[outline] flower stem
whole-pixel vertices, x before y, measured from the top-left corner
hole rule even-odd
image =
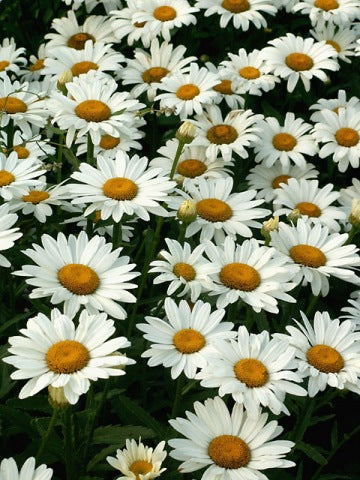
[[[94,145],[91,138],[90,134],[88,132],[87,143],[87,162],[89,165],[93,165],[94,161]]]
[[[171,418],[175,418],[177,414],[182,395],[182,391],[184,384],[185,380],[185,376],[182,372],[177,380],[176,385],[176,390],[172,409],[171,414]]]
[[[183,148],[185,144],[183,141],[179,140],[178,141],[178,145],[175,156],[173,162],[169,177],[170,177],[170,180],[172,180],[174,176],[178,162],[179,159],[182,152]]]
[[[113,228],[113,232],[112,241],[114,251],[117,247],[118,247],[121,240],[121,222],[114,222]]]
[[[59,409],[57,408],[53,408],[52,416],[49,423],[47,430],[42,439],[40,446],[36,455],[36,458],[38,462],[39,463],[42,454],[47,444],[52,431],[56,423],[58,415]]]
[[[351,243],[354,236],[358,233],[359,229],[353,225],[352,225],[351,229],[348,234],[348,238],[345,243],[344,245],[347,245]]]
[[[69,406],[64,409],[63,429],[63,433],[65,448],[65,456],[66,478],[68,480],[74,480],[75,476],[74,473],[74,456],[75,452],[74,451],[72,425],[72,416],[71,407]]]

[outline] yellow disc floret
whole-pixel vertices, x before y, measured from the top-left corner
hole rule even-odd
[[[250,8],[250,3],[246,0],[223,0],[221,6],[232,13],[241,13],[249,10]]]
[[[359,133],[355,130],[351,128],[345,127],[338,129],[335,134],[335,137],[338,144],[342,146],[350,148],[358,144],[359,140]]]
[[[175,264],[173,268],[173,272],[178,278],[181,277],[185,279],[186,281],[190,281],[194,280],[196,276],[196,272],[194,268],[189,264],[182,262],[180,262]]]
[[[275,134],[272,141],[273,146],[278,150],[281,151],[291,151],[296,146],[297,142],[296,138],[292,135],[284,132],[282,133]]]
[[[314,246],[303,244],[299,244],[292,247],[289,252],[290,257],[294,260],[295,263],[301,264],[309,267],[318,268],[326,264],[326,257],[324,253],[318,248]]]
[[[137,195],[138,189],[137,185],[131,180],[123,177],[116,177],[110,179],[105,182],[102,188],[104,195],[110,198],[121,201],[128,200],[132,200]]]
[[[169,6],[158,6],[153,12],[153,14],[154,18],[162,22],[169,21],[173,20],[177,15],[176,11],[173,7]]]
[[[33,190],[28,193],[28,194],[23,196],[22,198],[24,202],[28,202],[34,204],[38,204],[43,201],[50,197],[49,193],[45,191],[37,190]]]
[[[257,270],[250,266],[242,263],[235,262],[223,266],[219,274],[219,278],[222,283],[229,288],[234,289],[245,291],[252,291],[256,289],[260,284],[261,280],[260,276]]]
[[[211,440],[208,446],[208,454],[215,464],[226,469],[239,469],[246,466],[249,462],[251,457],[250,447],[240,438],[233,435],[220,435]]]
[[[310,70],[313,66],[314,63],[312,58],[306,54],[297,52],[295,52],[290,54],[285,58],[285,62],[287,66],[291,69],[295,71],[303,71]]]
[[[97,100],[85,100],[75,107],[75,112],[78,117],[83,119],[89,122],[101,122],[109,119],[111,115],[111,110],[106,104],[101,101]]]
[[[210,222],[223,222],[231,218],[233,212],[230,206],[225,202],[221,200],[214,198],[207,199],[203,199],[196,204],[197,214],[202,218]]]
[[[87,349],[82,343],[74,340],[63,340],[52,345],[46,353],[46,362],[49,369],[58,374],[70,374],[78,371],[84,368],[88,363],[90,359],[89,351]]]
[[[173,343],[176,349],[180,352],[184,354],[191,354],[199,351],[204,347],[206,342],[204,337],[201,333],[196,330],[190,328],[186,328],[179,331],[174,335],[173,339]]]
[[[267,383],[269,378],[269,374],[267,369],[263,363],[256,359],[246,358],[240,360],[236,363],[234,367],[234,371],[236,378],[250,388],[260,387]]]
[[[177,172],[181,175],[185,177],[191,178],[195,178],[203,174],[207,169],[205,163],[199,160],[195,159],[187,159],[180,162],[177,167]]]
[[[96,291],[99,286],[100,282],[99,278],[96,272],[91,268],[85,265],[81,264],[68,264],[59,269],[57,275],[58,279],[62,286],[69,290],[71,292],[77,295],[90,295]]]
[[[344,360],[341,354],[337,350],[332,347],[322,344],[318,344],[308,349],[306,355],[308,362],[320,371],[326,373],[339,373],[344,366]]]

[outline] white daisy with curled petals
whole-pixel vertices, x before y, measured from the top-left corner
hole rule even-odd
[[[201,380],[201,386],[208,388],[219,388],[220,397],[230,393],[235,401],[244,405],[249,417],[256,418],[260,406],[268,407],[276,416],[283,412],[289,415],[290,413],[284,403],[286,393],[303,396],[308,393],[296,383],[301,383],[302,379],[300,375],[292,371],[296,368],[295,351],[289,344],[275,339],[270,339],[269,332],[264,331],[259,334],[250,334],[244,325],[238,328],[237,337],[228,341],[216,343],[216,353],[208,359],[208,364],[196,375],[196,379]]]
[[[145,317],[146,323],[137,324],[138,329],[145,333],[144,338],[152,343],[149,349],[142,353],[142,357],[149,358],[148,365],[153,366],[162,365],[167,368],[171,367],[171,376],[174,380],[183,372],[189,378],[194,378],[198,369],[205,366],[209,358],[214,352],[214,347],[218,341],[234,337],[236,333],[232,331],[233,323],[221,321],[226,313],[223,309],[211,312],[211,305],[198,300],[191,309],[186,300],[181,300],[179,306],[170,298],[165,298],[165,305],[166,319],[161,319],[149,316]]]
[[[114,322],[108,319],[105,313],[90,315],[85,309],[81,312],[77,327],[71,317],[61,313],[58,309],[52,309],[50,318],[41,313],[28,320],[26,327],[20,330],[21,335],[9,338],[11,356],[3,358],[3,361],[14,366],[17,370],[10,377],[17,380],[28,380],[18,395],[22,399],[34,395],[50,385],[56,388],[62,387],[65,397],[70,404],[76,404],[80,396],[89,390],[91,381],[112,376],[120,376],[125,374],[123,366],[135,363],[135,361],[122,354],[117,350],[129,347],[131,343],[124,337],[119,337],[108,340],[115,332]]]
[[[314,104],[309,107],[310,110],[315,110],[315,111],[310,118],[312,122],[320,122],[324,120],[324,118],[322,114],[322,110],[331,110],[338,114],[339,108],[348,108],[355,109],[360,111],[360,99],[354,96],[347,100],[347,94],[345,90],[339,90],[337,98],[328,99],[322,98],[320,99]]]
[[[349,320],[340,322],[339,319],[331,319],[328,312],[321,312],[317,311],[314,316],[313,322],[310,322],[304,313],[300,312],[302,319],[302,323],[296,320],[297,327],[291,325],[285,328],[290,335],[275,334],[276,337],[286,340],[295,348],[295,354],[298,360],[298,372],[304,377],[308,377],[308,392],[310,397],[314,397],[319,391],[323,391],[328,385],[341,390],[345,389],[360,394],[360,332],[354,332],[355,324]]]
[[[95,235],[90,240],[85,232],[81,232],[77,237],[71,234],[68,238],[60,232],[55,239],[46,234],[41,236],[42,246],[33,243],[33,249],[27,249],[23,253],[33,260],[36,265],[23,265],[21,270],[14,272],[15,275],[27,277],[26,283],[35,287],[30,294],[30,298],[39,298],[50,297],[51,304],[58,304],[64,302],[64,314],[73,317],[83,305],[92,314],[104,311],[113,317],[119,319],[127,318],[124,308],[117,302],[133,303],[137,298],[127,290],[136,289],[136,284],[128,282],[140,274],[132,271],[136,265],[129,262],[129,256],[120,256],[121,248],[112,251],[112,243],[106,243],[105,238]]]
[[[340,27],[348,26],[355,20],[360,18],[359,0],[303,0],[295,4],[292,10],[294,12],[299,12],[305,15],[308,15],[311,21],[312,25],[322,28],[326,23],[338,25]]]
[[[24,479],[31,480],[50,480],[53,474],[53,470],[47,467],[47,465],[43,464],[35,468],[36,463],[34,457],[29,457],[24,463],[19,471],[17,464],[13,458],[5,458],[1,461],[0,468],[0,480],[20,480]]]
[[[339,69],[339,65],[336,59],[337,54],[333,47],[325,43],[325,41],[317,42],[312,38],[303,38],[290,33],[286,35],[267,42],[273,46],[264,48],[263,52],[267,57],[270,66],[275,75],[287,80],[287,89],[290,94],[292,92],[300,79],[303,83],[306,92],[310,91],[310,82],[314,77],[318,78],[324,82],[327,80],[327,75],[324,70],[335,71]]]
[[[269,480],[262,470],[273,468],[286,468],[295,466],[294,462],[289,461],[284,458],[294,445],[291,441],[274,439],[284,431],[275,420],[267,423],[268,414],[259,412],[255,419],[250,417],[241,404],[236,403],[230,413],[224,401],[219,396],[212,399],[207,399],[203,404],[198,401],[194,403],[195,414],[187,411],[186,415],[187,419],[178,417],[169,421],[172,427],[187,438],[177,438],[169,440],[169,444],[174,450],[170,452],[170,456],[182,462],[179,468],[183,473],[206,469],[202,475],[201,480],[264,480]]]
[[[209,294],[211,296],[218,296],[216,304],[218,308],[223,308],[240,300],[250,305],[257,313],[263,309],[273,313],[278,313],[277,299],[295,303],[295,299],[286,293],[297,285],[291,280],[299,269],[289,264],[287,257],[274,249],[266,246],[261,246],[256,239],[245,240],[241,245],[236,243],[230,237],[226,237],[223,246],[216,246],[211,241],[206,241],[205,253],[212,263],[217,267],[217,271],[210,277],[213,282],[213,287]]]
[[[329,233],[328,227],[318,224],[314,226],[300,218],[295,226],[280,222],[278,231],[272,231],[270,245],[288,257],[288,261],[301,267],[292,281],[306,286],[309,282],[313,295],[327,296],[329,292],[329,278],[333,276],[360,286],[360,279],[353,270],[360,265],[359,249],[353,244],[345,245],[349,234]]]
[[[356,33],[351,28],[347,28],[343,27],[339,29],[334,24],[329,24],[321,28],[315,28],[314,30],[310,30],[310,34],[318,41],[323,41],[324,39],[326,43],[334,48],[336,52],[339,59],[347,63],[351,63],[351,59],[347,58],[355,55],[356,42],[355,44],[356,37]]]
[[[19,227],[11,228],[16,222],[19,216],[13,213],[9,213],[9,207],[7,203],[0,206],[0,251],[7,250],[13,247],[15,240],[19,239],[23,234],[19,232]],[[10,267],[10,262],[0,253],[0,267]]]

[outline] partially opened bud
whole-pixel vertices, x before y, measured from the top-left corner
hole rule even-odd
[[[175,136],[177,139],[183,143],[191,143],[195,137],[196,129],[195,125],[188,121],[185,121],[179,128],[176,133]]]
[[[298,219],[302,217],[300,210],[298,209],[294,209],[287,217],[287,219],[295,225],[297,224]]]
[[[275,216],[264,222],[261,231],[262,235],[265,236],[265,235],[270,233],[271,231],[278,230],[279,221],[279,217],[277,216]]]
[[[185,200],[180,206],[177,212],[177,218],[183,222],[186,223],[190,223],[196,220],[197,215],[196,202],[192,200]]]
[[[73,81],[73,75],[71,71],[72,70],[66,70],[60,75],[57,84],[57,88],[65,95],[67,95],[67,91],[66,84]]]
[[[352,208],[349,216],[349,220],[352,225],[357,229],[360,229],[360,198],[358,198],[352,200]]]
[[[48,387],[48,394],[49,394],[48,398],[50,405],[54,408],[63,408],[69,405],[69,403],[65,396],[63,387],[54,387],[50,384]]]

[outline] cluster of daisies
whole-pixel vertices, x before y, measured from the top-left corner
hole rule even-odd
[[[343,89],[306,104],[307,113],[285,112],[275,104],[270,112],[260,101],[248,104],[274,91],[305,95],[330,82],[333,74],[360,56],[360,0],[194,0],[126,0],[62,0],[69,9],[63,17],[55,18],[36,54],[30,54],[10,37],[0,43],[0,252],[0,269],[21,285],[29,299],[42,299],[48,314],[33,311],[25,326],[8,339],[8,354],[2,360],[13,367],[11,379],[24,381],[18,398],[32,397],[47,389],[52,407],[61,409],[76,404],[96,380],[125,375],[137,361],[124,353],[133,338],[142,337],[148,366],[168,368],[172,381],[196,381],[199,388],[218,389],[215,398],[194,402],[193,411],[169,420],[170,427],[183,436],[167,441],[182,473],[201,471],[202,480],[266,480],[263,470],[296,466],[287,456],[295,443],[279,437],[283,430],[277,420],[268,420],[269,415],[290,415],[288,397],[315,397],[329,387],[360,394],[360,257],[357,243],[360,229],[360,181],[354,175],[360,164],[360,99]],[[239,33],[268,28],[280,10],[308,22],[308,34],[286,33],[248,52],[245,48],[230,50],[220,60],[189,55],[193,48],[175,42],[178,30],[189,36],[204,24],[204,18],[218,15],[219,36],[230,28]],[[125,448],[106,458],[109,465],[122,474],[118,479],[149,480],[162,475],[167,454],[164,439],[154,448],[127,438]],[[311,294],[314,302],[331,294],[334,280],[354,291],[335,319],[326,311],[296,311],[293,318],[281,318],[285,306]],[[53,470],[29,457],[20,468],[12,457],[0,463],[0,480],[51,480]],[[275,331],[252,332],[255,317],[269,314]],[[160,120],[169,129],[156,145]],[[140,314],[141,301],[149,294],[150,308]],[[150,304],[157,288],[164,298]],[[152,154],[142,154],[150,142]],[[103,8],[104,15],[93,14]]]

